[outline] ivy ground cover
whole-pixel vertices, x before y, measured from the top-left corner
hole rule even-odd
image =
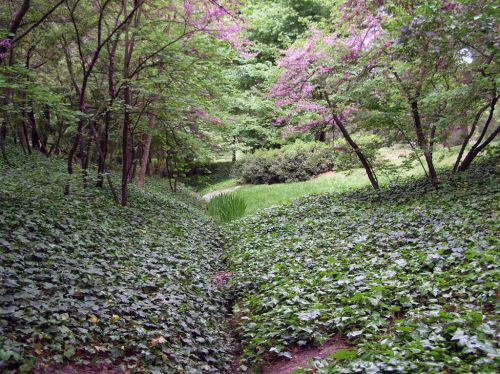
[[[155,373],[223,373],[230,369],[231,352],[224,327],[225,311],[225,297],[214,284],[214,275],[220,270],[221,242],[218,230],[204,212],[166,193],[131,191],[130,206],[125,209],[114,205],[108,193],[94,188],[82,189],[81,176],[72,182],[72,193],[66,199],[60,195],[66,178],[63,162],[33,156],[31,160],[12,160],[13,166],[0,165],[0,359],[0,373],[31,372],[52,373],[64,367],[79,365],[97,373],[108,370]]]
[[[228,225],[226,231],[229,247],[228,262],[233,273],[232,288],[238,301],[233,310],[239,321],[238,331],[243,350],[240,370],[258,369],[265,359],[291,357],[291,352],[298,347],[320,345],[333,336],[344,338],[352,344],[352,349],[338,351],[331,358],[314,361],[314,373],[442,372],[494,372],[498,369],[499,355],[496,331],[498,318],[495,309],[499,287],[498,212],[500,181],[496,163],[485,163],[466,175],[449,177],[436,193],[423,181],[415,181],[376,194],[366,190],[340,195],[311,196],[287,206],[271,209]]]

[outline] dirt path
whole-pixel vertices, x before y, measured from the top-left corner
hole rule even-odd
[[[293,355],[291,360],[283,360],[263,368],[263,374],[291,374],[294,370],[310,368],[309,362],[315,359],[322,359],[327,357],[341,349],[348,349],[352,346],[346,341],[339,338],[333,338],[326,343],[321,347],[302,350],[296,350],[295,352],[291,352]]]
[[[208,202],[214,198],[223,194],[229,193],[233,192],[242,187],[243,186],[236,186],[234,187],[228,188],[216,191],[206,194],[202,196],[202,199]]]

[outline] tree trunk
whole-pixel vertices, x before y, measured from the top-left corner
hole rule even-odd
[[[151,113],[149,115],[149,120],[148,129],[146,134],[144,134],[143,141],[143,147],[141,160],[139,174],[137,182],[137,186],[140,188],[144,188],[145,178],[147,171],[150,157],[150,148],[154,130],[156,123],[157,118],[153,108]]]
[[[412,116],[417,138],[417,142],[420,148],[423,152],[427,165],[430,179],[432,186],[437,190],[439,186],[437,173],[434,166],[433,162],[432,153],[429,148],[422,125],[419,112],[417,100],[412,100],[410,104],[411,104]]]
[[[236,147],[238,140],[236,136],[233,136],[233,140],[232,145],[233,143],[232,156],[232,163],[235,163],[237,160],[237,152]]]
[[[349,133],[341,120],[335,112],[334,107],[328,96],[325,92],[324,96],[329,106],[332,111],[332,117],[335,123],[348,143],[355,152],[363,166],[369,179],[372,186],[376,191],[380,189],[379,185],[378,180],[372,166],[369,161],[364,154],[359,148],[357,144],[351,137]]]
[[[28,136],[28,131],[25,120],[22,123],[22,128],[21,126],[22,133],[20,133],[21,145],[22,143],[23,147],[26,147],[27,153],[31,155],[31,149]]]
[[[126,82],[124,88],[124,113],[122,133],[122,197],[121,202],[122,206],[126,206],[128,203],[128,190],[129,178],[131,170],[131,151],[129,141],[130,143],[130,127],[131,121],[129,109],[132,103],[130,84],[128,81],[130,78],[130,65],[134,47],[134,37],[130,41],[129,34],[130,19],[124,26],[124,53],[123,74],[123,78]],[[127,14],[127,4],[128,0],[123,0],[123,6],[124,14]],[[139,26],[139,16],[136,16],[134,24],[136,28]],[[141,8],[136,5],[134,8],[138,10]]]
[[[150,151],[149,157],[146,168],[146,176],[150,177],[152,175],[151,172],[151,162],[152,158],[151,157],[151,153]]]
[[[103,166],[104,173],[106,174],[107,181],[113,196],[114,202],[117,204],[119,204],[118,194],[117,194],[116,190],[112,181],[111,175],[107,172],[104,155],[100,145],[97,132],[93,124],[93,122],[91,122],[90,126],[91,134],[94,140],[96,147],[99,159]]]
[[[493,118],[495,107],[499,97],[495,95],[492,99],[490,105],[490,109],[489,114],[482,131],[481,134],[464,159],[460,165],[457,170],[460,172],[467,170],[473,161],[482,150],[489,144],[493,141],[500,131],[500,127],[497,127],[490,135],[481,145],[483,139],[486,134],[490,124]]]
[[[108,52],[108,68],[107,72],[108,92],[109,98],[104,118],[104,134],[101,135],[101,149],[103,154],[103,158],[99,157],[98,162],[98,174],[96,186],[102,188],[103,186],[103,176],[105,168],[105,161],[108,153],[109,130],[112,119],[112,115],[111,108],[113,104],[115,96],[115,86],[114,82],[115,64],[115,55],[118,42],[118,38],[110,45],[110,43],[107,44]]]
[[[14,12],[15,16],[12,22],[9,27],[8,37],[9,41],[13,40],[21,24],[24,17],[29,10],[31,5],[29,0],[23,0],[23,2],[18,10]],[[5,57],[8,47],[3,43],[0,47],[0,64]],[[5,8],[7,6],[4,4]]]
[[[363,166],[369,179],[372,186],[375,190],[379,190],[379,185],[378,180],[372,166],[364,154],[359,148],[357,144],[351,137],[349,133],[338,116],[335,113],[333,116],[335,123],[348,143],[352,148],[355,152]]]
[[[48,139],[52,131],[51,126],[51,117],[50,108],[46,105],[44,106],[43,115],[44,119],[43,124],[43,133],[41,134],[40,143],[42,153],[43,153],[48,156],[48,151],[47,147]]]
[[[58,125],[57,138],[55,142],[52,145],[48,153],[49,156],[53,154],[59,154],[60,150],[59,148],[61,139],[63,134],[63,128],[64,124],[63,120],[59,119],[58,121]]]
[[[31,138],[32,148],[37,150],[39,151],[41,150],[40,139],[36,124],[36,120],[32,108],[30,108],[26,113],[26,117],[29,127],[31,130]]]
[[[326,134],[325,130],[320,130],[315,133],[315,141],[324,142],[326,141]]]
[[[97,187],[102,188],[103,184],[105,169],[105,161],[107,156],[108,148],[109,131],[109,127],[111,120],[111,113],[108,108],[105,115],[104,132],[100,138],[100,148],[102,152],[103,156],[98,158],[98,173],[96,185]]]
[[[129,23],[126,23],[124,31],[125,36],[124,41],[124,53],[123,74],[123,78],[126,83],[124,87],[123,108],[124,112],[123,116],[122,137],[122,169],[121,192],[121,202],[122,206],[126,206],[128,203],[128,184],[129,180],[128,176],[129,170],[129,142],[130,120],[130,116],[129,107],[131,103],[131,98],[130,85],[128,81],[131,56],[131,44],[129,38]],[[127,14],[127,0],[123,0],[123,6],[124,14]]]
[[[470,140],[474,134],[478,123],[480,119],[482,114],[489,106],[490,105],[487,105],[483,107],[478,111],[472,124],[470,132],[468,133],[464,139],[460,150],[456,160],[453,168],[453,172],[456,173],[461,161],[466,148]]]
[[[83,182],[84,188],[88,188],[89,174],[89,166],[91,146],[92,141],[91,138],[92,134],[90,129],[93,125],[87,128],[87,135],[86,139],[82,139],[81,146],[81,162],[83,177]]]
[[[3,158],[6,163],[9,164],[9,162],[6,151],[6,144],[5,146],[7,131],[6,120],[4,117],[0,126],[0,149]]]
[[[475,148],[470,150],[469,152],[458,169],[459,172],[462,172],[468,169],[473,161],[478,155],[481,151],[483,151],[486,146],[494,140],[496,136],[500,133],[500,126],[496,128],[484,142]]]

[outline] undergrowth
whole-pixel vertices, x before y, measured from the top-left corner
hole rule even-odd
[[[240,321],[238,329],[243,349],[241,370],[251,366],[255,371],[265,361],[273,357],[290,357],[293,348],[321,344],[333,336],[347,339],[353,346],[352,350],[314,363],[316,373],[435,372],[495,372],[498,367],[499,353],[496,337],[498,317],[495,312],[500,275],[498,267],[499,229],[498,219],[500,188],[496,159],[463,174],[443,176],[440,191],[434,191],[424,179],[413,180],[378,193],[365,189],[343,194],[314,196],[301,199],[287,206],[267,209],[256,215],[239,220],[226,226],[229,268],[234,273],[231,286],[238,303],[234,310]]]
[[[190,197],[170,194],[156,182],[144,191],[131,188],[130,206],[126,208],[114,205],[108,189],[82,188],[81,174],[76,173],[71,183],[71,195],[62,197],[63,185],[67,179],[63,161],[37,155],[27,158],[9,152],[11,167],[0,161],[0,369],[1,373],[38,371],[52,374],[66,365],[90,367],[97,371],[109,368],[125,371],[156,373],[223,373],[230,369],[231,351],[225,329],[225,296],[214,284],[214,275],[221,270],[221,240],[218,229],[204,211],[189,203]]]

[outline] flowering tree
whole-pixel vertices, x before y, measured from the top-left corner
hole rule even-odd
[[[378,102],[379,110],[392,117],[388,124],[396,129],[424,156],[427,174],[433,186],[438,188],[438,178],[433,159],[433,147],[436,141],[446,136],[450,128],[460,123],[467,127],[469,122],[473,123],[464,141],[455,169],[464,171],[473,159],[494,139],[500,130],[495,128],[487,136],[498,97],[495,80],[498,70],[495,45],[498,41],[495,31],[494,5],[491,1],[457,3],[445,0],[418,2],[350,0],[340,7],[341,22],[335,25],[335,32],[312,30],[308,39],[300,45],[290,48],[280,63],[284,72],[271,93],[279,106],[288,109],[287,115],[278,119],[278,124],[295,124],[289,131],[304,132],[320,125],[335,124],[358,155],[374,187],[376,180],[373,170],[355,144],[349,140],[350,136],[344,123],[349,123],[350,127],[360,123],[355,118],[361,114],[370,115],[370,107],[365,105],[363,97],[354,95],[367,83],[373,92],[365,92]],[[479,137],[461,163],[462,154],[476,130],[479,119],[485,110],[489,112]],[[401,115],[404,123],[412,123],[414,135],[412,141],[398,125],[394,115]],[[305,112],[316,120],[296,124],[297,116]],[[391,113],[388,102],[395,106],[399,105],[398,113]],[[405,102],[402,107],[397,100]],[[373,82],[379,82],[375,88]]]
[[[367,75],[374,66],[371,61],[366,65],[360,63],[361,56],[367,54],[376,46],[377,39],[383,31],[380,24],[381,15],[364,18],[359,22],[358,7],[354,7],[352,12],[348,12],[344,19],[348,25],[344,33],[335,33],[327,34],[319,30],[312,30],[309,38],[299,47],[294,46],[288,50],[279,65],[284,71],[271,92],[271,96],[275,98],[277,106],[289,109],[287,114],[276,121],[279,126],[292,122],[297,115],[305,112],[313,115],[314,119],[291,128],[290,132],[305,132],[320,126],[330,125],[338,128],[361,162],[374,189],[378,189],[379,185],[376,175],[370,162],[358,145],[353,139],[346,125],[357,110],[349,94],[353,84],[357,83]]]

